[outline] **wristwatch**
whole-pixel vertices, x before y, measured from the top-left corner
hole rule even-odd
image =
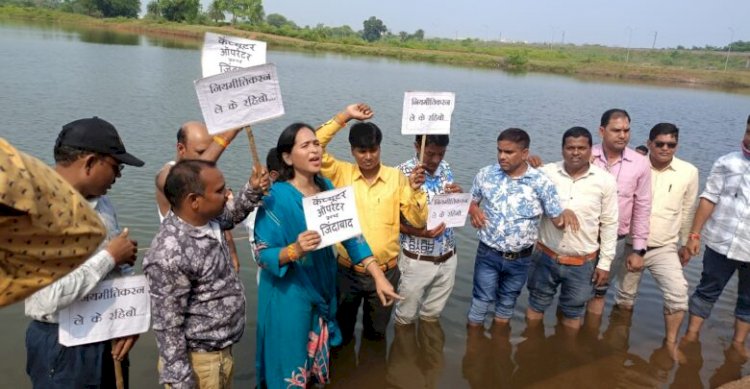
[[[647,251],[646,249],[642,249],[638,250],[634,250],[635,253],[644,258]]]

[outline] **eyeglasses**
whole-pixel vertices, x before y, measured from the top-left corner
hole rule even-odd
[[[110,159],[105,157],[105,158],[100,159],[105,162],[112,167],[113,170],[116,175],[122,174],[121,173],[124,168],[124,164],[119,164],[110,162]]]
[[[677,147],[677,143],[675,142],[667,142],[655,141],[654,144],[656,148],[662,148],[665,146],[666,146],[670,149],[674,149]]]

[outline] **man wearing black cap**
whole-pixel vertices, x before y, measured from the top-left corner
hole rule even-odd
[[[27,363],[26,370],[35,388],[81,388],[86,387],[115,388],[114,360],[123,361],[123,374],[127,386],[127,354],[138,337],[134,336],[117,339],[112,343],[107,341],[71,347],[59,345],[58,334],[59,311],[86,295],[104,279],[132,273],[131,266],[136,259],[137,243],[129,239],[127,228],[120,230],[114,208],[105,194],[120,176],[125,164],[140,167],[145,163],[127,152],[119,135],[113,125],[99,118],[93,117],[74,121],[63,126],[54,146],[55,171],[84,197],[98,214],[107,230],[106,238],[97,252],[75,270],[27,298],[25,304],[25,314],[33,320],[28,327],[26,338]]]

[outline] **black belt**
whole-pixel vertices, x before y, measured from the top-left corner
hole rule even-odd
[[[412,259],[431,262],[437,264],[443,263],[449,259],[454,255],[455,251],[456,250],[452,250],[442,255],[438,256],[434,256],[422,255],[415,253],[409,251],[404,249],[403,252],[405,256]]]
[[[618,235],[617,239],[618,241],[624,239],[628,236],[628,234],[624,234],[622,235]]]
[[[493,251],[498,254],[505,259],[512,260],[529,256],[533,253],[534,245],[529,246],[517,252],[504,252],[491,247],[485,244],[489,248]],[[483,245],[484,243],[479,242]]]
[[[662,248],[663,247],[665,246],[648,246],[646,249],[646,251],[650,251]]]

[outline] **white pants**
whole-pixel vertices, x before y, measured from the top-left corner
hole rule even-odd
[[[644,268],[649,270],[661,291],[664,298],[664,313],[669,314],[688,310],[688,287],[679,258],[676,245],[668,245],[655,249],[649,250],[644,257]],[[633,305],[638,292],[639,285],[643,272],[629,272],[625,269],[621,269],[618,273],[617,292],[615,299],[615,303],[629,306]]]
[[[397,302],[395,308],[395,321],[399,324],[410,324],[418,317],[427,320],[436,320],[440,315],[447,302],[454,285],[457,262],[457,253],[444,262],[437,264],[432,262],[414,259],[407,257],[401,251],[398,264],[401,275],[398,287],[398,292],[404,299]]]

